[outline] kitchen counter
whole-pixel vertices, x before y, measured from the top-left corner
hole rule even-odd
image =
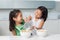
[[[35,36],[30,38],[19,36],[0,36],[0,40],[60,40],[60,34],[54,34],[56,35],[52,35],[45,37],[41,37]]]

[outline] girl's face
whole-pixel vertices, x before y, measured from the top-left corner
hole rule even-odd
[[[35,11],[35,18],[41,18],[42,14],[42,11],[38,9]]]
[[[22,13],[18,13],[17,17],[15,18],[13,18],[15,22],[21,23],[22,21]]]

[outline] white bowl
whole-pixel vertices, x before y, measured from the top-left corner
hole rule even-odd
[[[29,37],[31,35],[31,31],[29,30],[21,30],[20,32],[21,36],[25,37]]]
[[[42,30],[37,30],[37,35],[41,37],[44,37],[48,35],[47,30],[41,29]]]

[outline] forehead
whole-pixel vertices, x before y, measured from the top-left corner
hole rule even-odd
[[[22,15],[23,14],[19,12],[18,15]]]
[[[16,14],[17,17],[22,15],[23,14],[19,12],[19,13]]]
[[[42,11],[40,9],[36,9],[36,11]]]
[[[40,12],[38,13],[42,12],[40,9],[36,9],[35,13],[36,12]]]

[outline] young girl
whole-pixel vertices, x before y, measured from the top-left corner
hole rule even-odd
[[[33,25],[32,29],[42,29],[43,25],[47,18],[48,12],[47,8],[43,6],[41,6],[36,9],[34,18],[32,19]]]
[[[10,12],[9,17],[9,27],[10,31],[14,34],[12,35],[20,36],[20,30],[24,30],[23,26],[25,22],[24,21],[22,16],[22,12],[20,10],[14,9],[14,10]]]

